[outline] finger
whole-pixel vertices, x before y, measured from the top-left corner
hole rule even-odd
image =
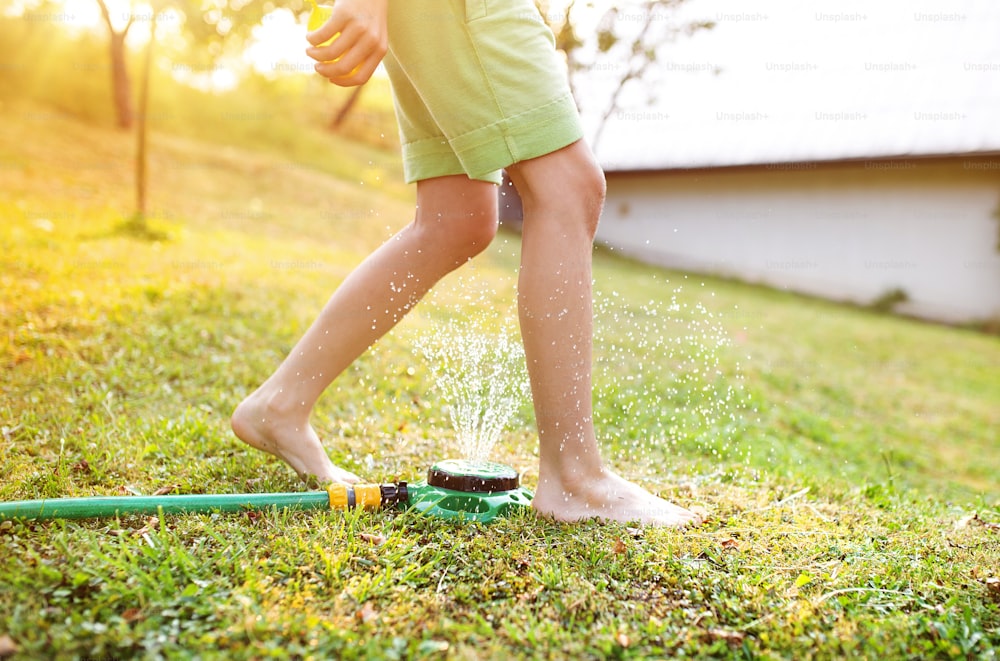
[[[374,60],[376,67],[386,51],[376,39],[363,35],[354,43],[338,58],[333,61],[326,61],[315,66],[316,71],[328,78],[339,78],[351,75],[358,67],[366,66],[370,60]]]
[[[317,30],[306,34],[307,41],[314,46],[318,46],[331,39],[338,33],[342,32],[347,22],[346,18],[343,18],[335,12],[333,16]]]
[[[349,30],[347,33],[342,32],[329,44],[324,46],[308,48],[306,50],[306,54],[313,59],[322,63],[328,63],[340,59],[344,54],[352,49],[358,41],[358,32],[352,34]]]
[[[333,81],[343,79],[351,75],[361,66],[365,64],[364,60],[347,62],[343,59],[333,62],[320,63],[314,66],[317,73]]]
[[[381,59],[372,59],[367,61],[361,66],[346,76],[335,79],[330,79],[332,83],[345,87],[357,86],[366,83],[370,78],[380,63]]]

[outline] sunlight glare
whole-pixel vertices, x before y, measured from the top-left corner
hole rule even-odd
[[[290,10],[282,8],[274,10],[265,15],[259,25],[253,28],[251,37],[243,53],[243,59],[261,73],[272,75],[287,73],[313,73],[313,61],[305,53],[308,43],[305,38],[306,28]]]

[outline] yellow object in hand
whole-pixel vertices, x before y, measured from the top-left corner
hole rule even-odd
[[[315,0],[311,0],[313,7],[308,20],[307,28],[309,32],[315,31],[321,27],[329,20],[332,15],[333,9],[332,5],[318,5]],[[340,34],[338,33],[320,45],[323,46],[330,44]]]

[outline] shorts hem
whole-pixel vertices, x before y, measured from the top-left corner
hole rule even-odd
[[[583,134],[579,121],[575,103],[571,95],[567,94],[560,98],[531,110],[498,121],[452,139],[449,144],[467,173],[472,177],[504,168],[514,163],[539,157],[560,149],[581,139]]]
[[[442,136],[427,138],[404,144],[402,148],[405,180],[409,183],[439,176],[465,174],[471,178],[499,184],[501,179],[500,170],[514,163],[542,156],[567,146],[582,138],[583,133],[572,96],[568,94],[531,110],[501,120],[449,140]]]

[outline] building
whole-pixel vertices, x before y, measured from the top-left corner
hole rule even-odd
[[[969,322],[1000,318],[1000,154],[959,154],[767,163],[710,167],[608,168],[608,198],[598,233],[598,241],[646,262],[691,272],[717,275],[841,301],[887,306],[899,312],[938,321]]]
[[[957,323],[1000,320],[1000,40],[995,39],[1000,4],[958,0],[947,8],[897,0],[851,12],[807,6],[785,0],[762,0],[749,9],[728,11],[707,0],[692,0],[677,11],[686,19],[712,19],[716,27],[665,46],[657,62],[658,76],[633,89],[637,99],[611,115],[595,151],[608,176],[608,195],[597,241],[651,263],[692,272],[718,275],[841,301],[870,304],[929,319]],[[586,113],[587,100],[607,98],[600,76],[580,86],[590,135],[596,135],[595,113]]]

